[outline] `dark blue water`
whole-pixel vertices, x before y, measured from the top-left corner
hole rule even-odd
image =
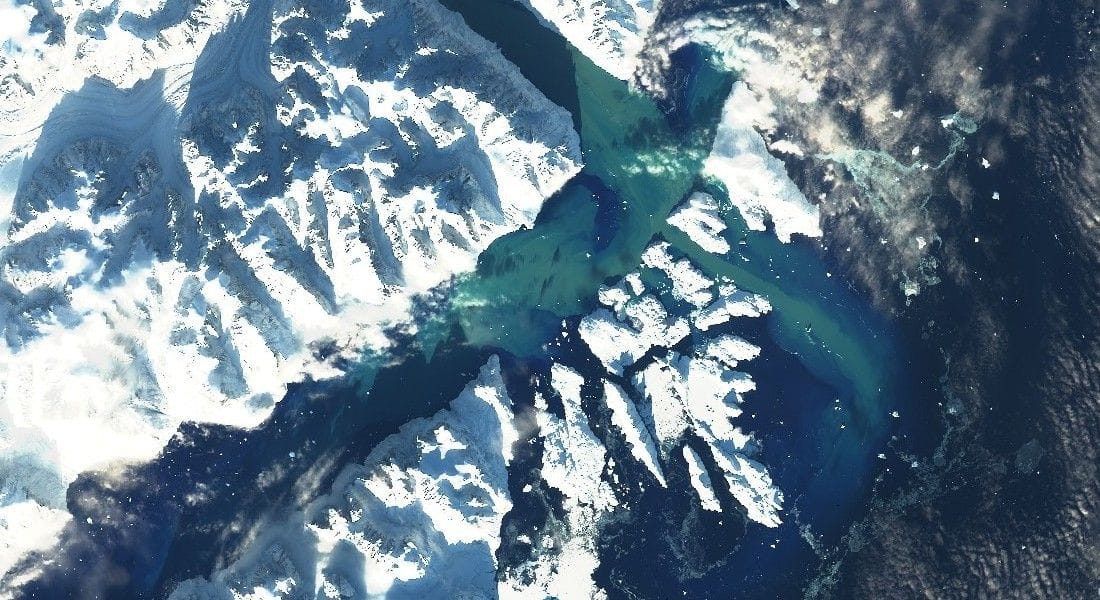
[[[106,481],[93,473],[82,476],[69,487],[68,504],[75,518],[63,533],[63,547],[55,565],[25,590],[30,598],[78,597],[95,592],[111,598],[162,597],[183,579],[209,575],[215,564],[239,553],[249,529],[262,519],[276,519],[326,490],[341,466],[364,459],[372,447],[410,419],[430,415],[444,407],[475,376],[489,353],[463,344],[458,332],[452,332],[428,362],[410,337],[400,355],[368,356],[359,365],[348,365],[353,374],[339,380],[293,384],[272,415],[261,427],[249,432],[221,426],[184,425],[156,460],[129,469],[125,476]],[[301,488],[301,480],[310,481],[311,487]]]
[[[453,398],[492,351],[501,354],[508,386],[521,405],[530,398],[530,374],[546,370],[551,359],[569,364],[596,382],[604,373],[585,347],[566,340],[537,354],[559,332],[563,316],[572,325],[593,306],[595,285],[634,266],[647,236],[624,244],[620,240],[638,236],[639,216],[630,210],[644,200],[611,169],[614,147],[589,146],[590,167],[547,203],[533,230],[502,239],[482,257],[474,280],[490,281],[493,289],[515,286],[514,302],[479,308],[479,312],[447,308],[448,301],[426,302],[421,318],[434,322],[430,335],[393,332],[402,350],[396,355],[367,356],[342,380],[294,384],[266,424],[251,432],[186,424],[156,461],[134,467],[121,482],[86,474],[70,487],[69,504],[75,518],[55,567],[27,589],[39,597],[62,597],[97,589],[113,597],[162,596],[184,578],[208,576],[214,566],[237,555],[251,527],[324,492],[341,466],[362,459],[374,445],[409,419],[432,414]],[[670,492],[635,489],[632,508],[609,523],[602,544],[598,582],[614,597],[771,597],[795,596],[814,573],[821,557],[801,538],[803,525],[825,546],[835,544],[866,507],[875,478],[890,469],[902,472],[894,451],[887,462],[874,457],[892,441],[916,452],[931,438],[932,420],[920,417],[929,366],[907,354],[905,336],[840,281],[824,276],[833,268],[815,245],[805,240],[783,247],[770,235],[744,231],[734,217],[732,238],[752,260],[736,264],[738,285],[771,297],[777,312],[760,320],[741,320],[725,327],[763,347],[762,356],[748,367],[759,388],[747,397],[742,427],[756,434],[764,450],[760,457],[786,496],[783,527],[773,530],[749,523],[737,513],[716,515],[698,510],[680,460],[669,464]],[[577,87],[576,54],[511,1],[447,0],[475,30],[496,43],[546,95],[572,111],[577,125],[610,122],[591,111],[620,108],[583,102]],[[712,134],[730,77],[711,68],[703,51],[691,47],[675,56],[683,81],[661,127],[684,140]],[[520,531],[550,508],[536,499],[518,493],[516,509],[506,520],[505,531]],[[654,200],[654,224],[692,188],[705,188],[689,180],[676,196]],[[586,399],[597,435],[609,440],[607,421],[593,397]],[[546,272],[533,286],[514,274],[537,268]],[[885,416],[893,409],[906,415],[898,421]],[[599,83],[617,93],[616,82]],[[623,136],[650,144],[645,136]],[[185,500],[201,490],[200,501]]]

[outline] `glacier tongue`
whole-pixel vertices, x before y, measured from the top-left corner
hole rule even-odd
[[[543,201],[579,169],[580,151],[569,113],[546,100],[490,43],[474,35],[457,16],[430,0],[371,0],[325,11],[313,4],[203,0],[179,6],[136,1],[39,4],[38,22],[30,8],[3,9],[13,19],[0,69],[0,299],[0,464],[6,481],[25,481],[47,471],[57,484],[28,486],[28,501],[63,513],[65,486],[81,471],[152,456],[185,419],[250,427],[263,419],[291,381],[336,372],[320,357],[387,343],[380,328],[409,317],[409,298],[473,267],[477,254],[500,235],[531,224]],[[16,501],[3,494],[0,506],[0,539],[22,526],[6,506]],[[15,560],[0,554],[0,575]],[[19,509],[18,515],[53,514]]]

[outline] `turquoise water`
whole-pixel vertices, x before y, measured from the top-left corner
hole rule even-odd
[[[691,126],[683,132],[673,132],[667,116],[650,100],[599,69],[576,51],[572,52],[585,171],[548,202],[534,227],[501,238],[481,256],[477,271],[456,284],[450,309],[470,344],[496,347],[518,355],[544,355],[544,344],[558,332],[561,320],[590,312],[598,286],[637,269],[641,251],[657,234],[669,241],[709,274],[731,277],[739,287],[766,295],[775,310],[766,320],[779,346],[796,356],[813,375],[829,383],[853,401],[847,435],[857,434],[867,445],[882,439],[888,413],[894,409],[901,361],[892,346],[888,323],[830,273],[811,239],[783,245],[770,233],[748,231],[735,209],[727,209],[728,237],[735,249],[726,258],[704,252],[664,220],[672,208],[694,190],[706,191],[725,201],[724,195],[699,175],[732,77],[700,61],[688,108]],[[493,3],[451,2],[464,13],[483,14]]]
[[[763,443],[762,459],[787,495],[787,521],[779,531],[750,527],[731,564],[747,559],[758,578],[770,570],[776,578],[790,571],[790,563],[805,568],[815,558],[802,538],[801,524],[825,541],[836,541],[869,497],[871,484],[882,463],[876,457],[899,426],[891,411],[908,411],[913,383],[905,371],[909,362],[890,323],[830,272],[816,241],[798,237],[792,244],[781,244],[771,232],[750,232],[734,208],[727,208],[728,238],[734,248],[727,257],[708,254],[664,221],[673,207],[694,191],[706,191],[728,205],[724,193],[699,174],[733,76],[715,70],[702,54],[694,63],[694,74],[676,115],[663,114],[654,102],[598,69],[585,57],[570,48],[575,87],[557,84],[550,96],[573,98],[562,89],[575,90],[584,162],[584,171],[549,201],[533,228],[502,237],[480,257],[477,271],[455,283],[443,323],[458,325],[468,345],[505,351],[519,357],[544,358],[554,350],[546,344],[560,332],[562,322],[589,313],[599,286],[637,269],[641,252],[653,239],[664,238],[709,275],[729,277],[740,287],[766,296],[775,310],[759,322],[756,342],[774,355],[749,368],[760,388],[746,400],[746,413],[756,413],[758,420],[742,424]],[[485,24],[495,2],[453,1],[449,3],[489,38],[500,32]],[[541,64],[502,48],[527,73],[539,71]],[[778,539],[782,551],[766,550]]]
[[[636,269],[642,249],[663,229],[668,212],[689,192],[713,135],[714,117],[685,136],[676,136],[663,115],[649,99],[628,90],[625,84],[610,77],[577,52],[573,54],[580,112],[581,142],[585,165],[583,172],[549,200],[533,228],[502,237],[480,256],[477,272],[461,280],[455,288],[453,310],[471,344],[493,345],[518,355],[538,355],[562,319],[590,311],[599,285]],[[720,77],[701,99],[710,102],[723,96],[729,84]]]
[[[202,574],[204,567],[241,549],[247,529],[228,531],[225,526],[263,514],[263,507],[305,494],[297,482],[310,481],[323,491],[339,465],[361,460],[378,441],[412,418],[432,414],[452,398],[492,351],[504,355],[503,365],[543,365],[564,349],[547,345],[559,335],[563,319],[573,324],[594,307],[597,287],[637,269],[641,251],[654,239],[665,238],[711,276],[727,276],[743,288],[767,295],[775,310],[765,318],[740,320],[731,326],[763,348],[763,355],[747,367],[759,386],[746,400],[743,427],[759,436],[762,460],[786,495],[783,526],[776,531],[744,524],[733,514],[695,531],[701,541],[669,527],[667,505],[688,506],[690,489],[684,484],[668,495],[644,495],[619,523],[630,535],[609,540],[598,583],[611,590],[622,577],[647,597],[666,597],[674,591],[738,595],[765,584],[797,587],[814,568],[816,557],[802,539],[802,524],[834,541],[861,508],[878,467],[875,457],[895,428],[887,412],[904,403],[905,364],[888,324],[827,271],[813,240],[781,245],[771,233],[748,232],[735,210],[726,211],[733,252],[725,258],[706,254],[664,221],[672,208],[695,189],[717,193],[699,173],[733,78],[700,59],[692,61],[694,75],[675,114],[666,116],[652,101],[605,74],[558,39],[522,28],[542,28],[524,12],[495,11],[505,0],[452,0],[491,40],[493,33],[554,44],[541,54],[522,44],[501,44],[502,50],[553,97],[574,105],[586,168],[547,203],[533,227],[498,239],[479,259],[478,269],[432,297],[422,298],[416,330],[392,331],[400,353],[367,355],[348,380],[294,385],[269,421],[255,431],[192,427],[174,444],[157,461],[141,467],[128,487],[105,490],[92,478],[73,485],[74,497],[116,496],[172,524],[126,533],[140,542],[111,551],[114,563],[132,572],[158,574],[129,584],[139,591],[170,589],[172,582]],[[648,567],[673,538],[690,541],[704,554],[726,558],[724,566],[697,577],[673,581]],[[172,503],[200,480],[215,490],[204,504],[184,510]],[[269,471],[276,464],[281,476],[264,490],[238,485]],[[569,57],[565,65],[539,60],[541,55]]]

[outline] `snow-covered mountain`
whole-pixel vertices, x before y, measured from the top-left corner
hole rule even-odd
[[[182,582],[172,593],[172,600],[205,600],[211,598],[605,598],[596,573],[601,564],[601,537],[609,521],[629,519],[638,504],[638,490],[656,489],[658,494],[688,494],[694,510],[740,512],[761,527],[778,527],[784,499],[765,466],[754,458],[760,447],[736,422],[744,395],[756,389],[752,378],[737,368],[760,355],[760,348],[733,334],[707,332],[735,318],[755,318],[772,309],[764,298],[706,278],[687,258],[673,259],[668,244],[656,241],[646,252],[639,270],[600,290],[602,308],[581,320],[579,328],[566,327],[562,339],[580,337],[607,371],[582,369],[583,349],[510,381],[532,400],[524,405],[510,397],[499,359],[492,357],[450,405],[429,418],[414,420],[380,443],[362,463],[346,466],[329,492],[293,517],[265,523],[240,558],[206,576]],[[696,197],[673,212],[681,224],[713,220],[715,206]],[[661,271],[671,282],[673,300],[662,300],[663,290],[643,284],[643,271]],[[709,230],[691,228],[703,244],[721,232],[714,222]],[[673,317],[685,306],[696,306],[686,317]],[[675,471],[687,474],[671,482],[665,474]],[[608,414],[607,426],[599,427],[601,413]]]
[[[555,30],[595,64],[617,78],[627,81],[633,80],[638,54],[642,51],[646,37],[655,20],[660,0],[518,0],[530,9],[549,27]]]
[[[427,598],[492,597],[496,586],[496,551],[500,544],[501,521],[511,507],[507,469],[518,434],[513,421],[512,403],[502,381],[498,360],[493,356],[450,406],[429,418],[413,420],[378,445],[362,463],[347,467],[337,478],[331,493],[314,502],[302,515],[264,531],[246,555],[211,578],[185,581],[172,593],[173,600],[224,598]]]
[[[36,539],[16,534],[33,517],[38,531],[53,531],[65,521],[64,488],[80,471],[153,455],[184,419],[251,426],[265,417],[291,380],[331,373],[325,358],[387,343],[380,326],[407,318],[409,294],[424,291],[473,266],[478,253],[500,235],[532,223],[543,201],[579,169],[580,152],[569,114],[544,98],[491,44],[472,33],[458,16],[431,0],[381,0],[322,2],[196,0],[187,3],[127,0],[20,4],[0,8],[0,215],[0,540],[0,573]]]

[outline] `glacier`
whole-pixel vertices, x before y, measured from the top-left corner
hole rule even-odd
[[[415,331],[414,298],[473,268],[480,252],[501,235],[532,225],[543,202],[581,169],[581,152],[570,114],[546,100],[496,49],[434,0],[371,0],[356,2],[91,0],[0,7],[0,38],[0,301],[4,338],[0,346],[0,580],[19,556],[50,545],[67,522],[66,487],[80,472],[153,457],[184,420],[252,427],[264,419],[292,381],[335,376],[365,348],[381,349],[392,343],[384,330],[398,323]],[[758,526],[778,526],[784,498],[761,461],[761,443],[740,428],[740,403],[756,386],[744,369],[762,350],[721,327],[736,318],[757,318],[772,310],[766,298],[709,276],[678,249],[658,237],[643,250],[637,270],[598,290],[599,308],[578,320],[575,337],[595,358],[560,356],[546,367],[530,406],[514,406],[495,356],[444,411],[403,425],[305,507],[280,507],[257,521],[243,553],[173,590],[172,599],[302,597],[605,597],[596,581],[603,524],[634,509],[622,475],[648,472],[660,493],[681,485],[705,512],[736,506]],[[706,167],[754,229],[771,221],[780,239],[815,234],[817,207],[791,193],[782,166],[758,131],[759,99],[734,86]],[[594,62],[620,80],[635,79],[658,0],[520,0]],[[666,219],[710,253],[727,254],[725,202],[697,192]],[[534,529],[511,541],[503,533],[519,493],[563,500]],[[537,469],[516,473],[513,448],[536,448]],[[531,547],[521,561],[501,564],[501,549],[518,541]],[[520,493],[516,478],[533,479]]]
[[[3,339],[0,349],[0,540],[0,569],[2,575],[21,554],[53,537],[16,535],[34,518],[40,531],[56,531],[65,521],[65,487],[81,472],[154,456],[183,420],[249,427],[262,422],[291,381],[336,375],[338,361],[389,343],[382,328],[410,319],[410,298],[472,268],[480,251],[507,232],[531,225],[544,200],[581,168],[579,143],[569,113],[546,100],[490,43],[471,33],[459,16],[428,0],[376,0],[336,3],[201,0],[185,3],[128,0],[5,5],[0,80],[0,306]]]

